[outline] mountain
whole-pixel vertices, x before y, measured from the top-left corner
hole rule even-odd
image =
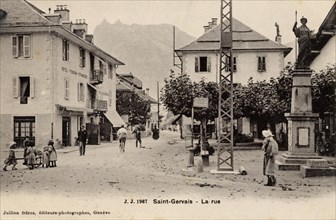
[[[101,48],[125,64],[126,65],[118,66],[117,73],[121,74],[131,72],[143,81],[143,89],[150,88],[150,94],[153,98],[157,98],[157,93],[156,82],[159,81],[161,88],[163,85],[163,79],[169,76],[171,68],[175,70],[175,72],[179,72],[180,70],[173,67],[173,26],[168,24],[150,25],[144,25],[134,24],[130,25],[124,24],[119,20],[112,24],[104,20],[94,29],[94,44]],[[176,49],[192,42],[195,38],[176,28]]]

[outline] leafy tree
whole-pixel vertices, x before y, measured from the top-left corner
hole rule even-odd
[[[180,75],[175,75],[173,72],[169,77],[165,79],[165,84],[161,91],[161,100],[166,108],[170,111],[175,115],[181,114],[191,118],[192,113],[193,101],[194,97],[207,97],[209,101],[208,108],[194,108],[194,118],[201,122],[201,127],[202,133],[201,140],[202,146],[205,146],[206,139],[205,137],[206,135],[204,131],[208,122],[215,119],[218,115],[218,85],[214,82],[205,82],[203,78],[200,82],[192,82],[189,77],[190,76],[184,74]]]
[[[150,104],[148,101],[144,100],[137,95],[136,93],[128,91],[126,92],[122,92],[118,91],[116,97],[116,106],[117,112],[121,115],[128,115],[129,117],[129,123],[131,123],[131,125],[144,124],[145,124],[147,119],[149,119],[150,115]]]

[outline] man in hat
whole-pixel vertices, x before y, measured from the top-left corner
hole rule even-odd
[[[302,25],[298,28],[297,27],[297,23],[296,21],[292,29],[295,35],[298,39],[299,48],[299,52],[296,65],[297,68],[307,68],[308,66],[308,57],[310,56],[311,52],[311,48],[310,31],[308,27],[306,26],[307,20],[307,18],[302,17],[300,20],[300,21]]]
[[[276,141],[274,140],[272,132],[269,130],[263,130],[262,133],[265,139],[264,141],[263,148],[265,152],[264,157],[264,173],[268,178],[267,184],[264,185],[266,186],[274,186],[276,182],[275,173],[275,157],[278,153],[278,145]]]
[[[79,146],[80,156],[85,156],[85,152],[87,137],[87,132],[84,125],[83,124],[78,132],[78,136]]]

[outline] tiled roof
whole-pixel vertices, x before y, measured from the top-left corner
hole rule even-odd
[[[283,50],[287,53],[292,49],[280,44],[275,42],[271,40],[260,34],[236,19],[233,19],[232,23],[233,25],[233,49],[238,50],[251,50],[249,49],[258,50],[266,50],[270,49]],[[204,51],[219,50],[220,46],[220,41],[219,43],[220,35],[220,25],[217,26],[208,31],[196,40],[188,45],[177,50],[178,51]]]
[[[55,24],[51,22],[42,15],[44,12],[24,0],[0,0],[0,8],[7,13],[4,17],[4,18],[0,20],[0,25],[3,26],[30,26],[39,25],[37,26],[46,25],[51,25]]]

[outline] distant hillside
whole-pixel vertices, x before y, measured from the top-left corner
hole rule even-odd
[[[150,93],[152,97],[156,98],[156,89],[157,81],[160,81],[160,87],[162,87],[164,78],[170,75],[170,69],[173,69],[173,26],[168,24],[152,25],[140,25],[136,24],[128,25],[122,23],[118,21],[113,24],[109,24],[105,19],[101,24],[96,27],[93,33],[95,45],[103,49],[119,60],[125,63],[125,65],[118,68],[116,73],[126,73],[131,72],[143,81],[143,88],[150,88]],[[195,38],[176,28],[176,48],[179,48],[195,40]]]

